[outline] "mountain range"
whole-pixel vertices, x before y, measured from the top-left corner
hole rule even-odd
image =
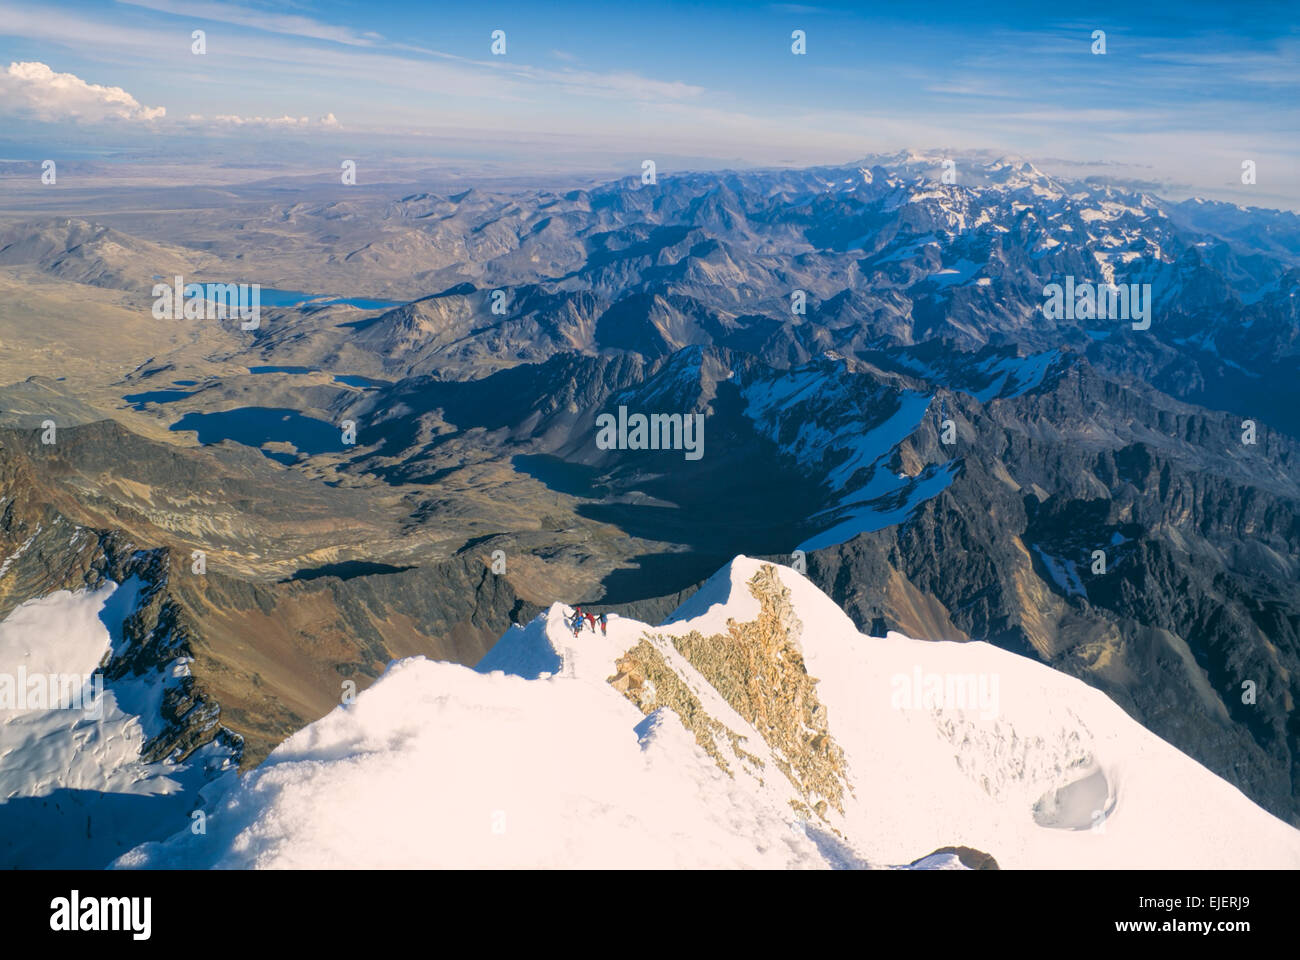
[[[1295,215],[1052,178],[1021,158],[963,154],[945,183],[943,157],[907,152],[840,167],[692,173],[529,192],[322,188],[310,196],[203,195],[202,217],[124,196],[82,219],[32,210],[0,220],[0,462],[0,616],[5,624],[47,598],[121,597],[96,640],[111,687],[161,677],[157,704],[133,699],[144,735],[124,742],[146,763],[195,769],[184,807],[246,772],[220,843],[196,852],[183,836],[129,855],[131,864],[319,863],[297,812],[334,781],[298,782],[315,749],[401,734],[406,713],[437,729],[491,714],[491,737],[508,737],[514,708],[535,719],[574,669],[587,689],[542,736],[632,737],[628,709],[649,707],[637,754],[609,740],[611,770],[644,761],[673,811],[719,786],[762,849],[730,845],[719,823],[696,823],[716,862],[904,866],[943,847],[969,848],[1004,865],[1132,865],[1086,842],[1069,785],[1122,813],[1133,777],[1132,830],[1151,831],[1187,783],[1255,826],[1213,848],[1176,842],[1174,828],[1125,849],[1148,863],[1242,865],[1286,860],[1300,816],[1300,376],[1300,224]],[[927,640],[945,673],[997,673],[1020,713],[1004,727],[921,711],[903,735],[980,801],[931,811],[948,828],[869,832],[865,812],[919,799],[879,786],[889,767],[863,715],[883,698],[846,688],[926,665]],[[743,683],[770,676],[793,699],[834,687],[822,718],[773,734],[707,659],[728,621],[709,619],[685,651],[675,627],[718,605],[771,641],[744,595],[756,576],[818,630],[777,628],[809,669],[745,665]],[[267,293],[261,325],[153,319],[152,284],[179,275],[192,282],[258,282]],[[599,417],[628,413],[703,417],[703,453],[597,444]],[[1048,316],[1048,288],[1068,285],[1149,287],[1149,327],[1121,317]],[[610,647],[566,655],[560,622],[573,603],[616,614]],[[991,743],[1043,743],[1043,770],[1015,779]],[[627,691],[660,670],[696,699],[670,703]],[[274,821],[284,844],[239,860],[236,837]],[[80,786],[44,775],[10,787],[0,813],[24,797]],[[183,832],[181,826],[122,833],[91,860]],[[508,843],[500,856],[553,864],[565,847]],[[1014,799],[1024,817],[1003,831],[977,812]],[[420,737],[410,746],[455,770],[468,759]],[[587,780],[583,803],[617,803],[611,783]],[[813,839],[787,843],[789,811],[802,811]],[[644,810],[642,839],[673,826]],[[476,847],[445,862],[495,862]],[[516,659],[550,665],[523,679]],[[697,855],[668,843],[665,863]]]

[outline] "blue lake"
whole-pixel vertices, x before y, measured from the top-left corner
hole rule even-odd
[[[367,310],[384,309],[403,305],[406,301],[390,301],[377,299],[356,297],[343,297],[330,294],[317,294],[261,286],[259,292],[259,302],[262,307],[288,307],[311,301],[319,301],[330,304],[346,304]],[[190,279],[187,283],[219,283],[224,282],[209,279],[199,280]],[[151,278],[155,281],[169,281],[173,279],[155,275]]]
[[[193,392],[182,390],[174,390],[165,389],[161,390],[150,391],[123,396],[124,400],[134,405],[137,410],[143,409],[144,405],[148,403],[166,403],[193,396]]]
[[[252,447],[259,447],[268,442],[289,442],[302,454],[316,454],[341,451],[343,447],[341,430],[333,424],[303,415],[291,409],[280,408],[248,407],[214,413],[188,413],[169,428],[174,431],[192,430],[198,433],[199,442],[206,445],[228,440]],[[295,455],[284,452],[261,450],[264,455],[287,465],[295,462]]]
[[[357,375],[332,374],[333,381],[358,388],[369,389],[391,386],[391,381],[383,380]],[[313,367],[285,365],[281,366],[271,365],[262,365],[248,367],[250,373],[256,375],[260,374],[277,373],[297,375],[322,372]]]
[[[400,306],[407,301],[391,301],[354,297],[343,297],[325,294],[316,294],[265,287],[260,287],[259,304],[264,307],[290,307],[311,301],[318,301],[329,304],[346,304],[367,310],[382,309]]]

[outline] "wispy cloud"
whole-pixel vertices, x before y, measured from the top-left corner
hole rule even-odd
[[[317,89],[313,77],[336,82],[342,75],[355,79],[358,90],[401,89],[425,95],[419,101],[433,120],[451,97],[479,103],[487,101],[552,104],[576,97],[638,101],[678,101],[698,98],[706,92],[701,86],[675,80],[662,80],[632,71],[539,67],[507,58],[476,59],[402,44],[326,46],[251,34],[219,51],[221,64],[244,61],[255,64],[259,77],[281,76],[290,79],[291,89],[301,92]],[[125,55],[147,58],[147,62],[174,69],[182,64],[194,77],[203,74],[205,82],[249,89],[249,74],[234,70],[216,74],[206,70],[210,61],[191,55],[189,33],[173,34],[158,29],[99,22],[86,18],[59,22],[44,11],[0,0],[0,33],[60,45],[82,57],[90,50],[106,58]],[[407,115],[412,102],[369,94],[381,114],[386,106]],[[118,0],[135,5],[172,4],[172,0]],[[277,100],[282,98],[281,83],[272,83]],[[218,56],[209,36],[209,56]]]
[[[325,23],[305,16],[275,13],[236,4],[211,2],[207,0],[116,0],[120,3],[188,18],[233,24],[265,31],[357,46],[370,46],[383,37],[371,31],[359,33],[349,28]]]
[[[284,128],[297,129],[319,128],[339,130],[342,126],[332,112],[315,120],[306,116],[298,117],[284,116],[276,118],[256,117],[243,117],[236,115],[219,115],[212,117],[210,122],[219,127],[258,127],[266,129]],[[202,115],[192,114],[186,119],[192,124],[203,124],[207,122]]]
[[[812,5],[793,3],[770,3],[766,8],[770,11],[783,14],[822,14],[832,12],[825,8]]]

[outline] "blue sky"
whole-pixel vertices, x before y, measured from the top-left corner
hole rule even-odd
[[[832,163],[902,148],[991,149],[1024,155],[1050,171],[1121,175],[1163,185],[1170,194],[1198,193],[1230,199],[1240,194],[1240,160],[1255,159],[1260,183],[1237,202],[1300,206],[1300,36],[1294,4],[1229,5],[1188,3],[1061,5],[1038,3],[945,4],[499,3],[385,3],[354,0],[158,0],[0,1],[0,121],[8,130],[0,152],[96,149],[156,154],[160,149],[197,150],[201,144],[256,153],[445,155],[488,163],[498,156],[555,167],[619,168],[643,157],[677,158],[683,166]],[[791,31],[806,31],[807,55],[791,54]],[[506,56],[492,56],[490,34],[506,31]],[[1106,31],[1106,55],[1091,53],[1093,30]],[[190,51],[195,28],[206,31],[206,55]]]

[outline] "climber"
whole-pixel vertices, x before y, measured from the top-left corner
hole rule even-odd
[[[588,611],[585,616],[592,631],[594,634],[596,627],[596,615]]]
[[[599,621],[602,635],[607,635],[607,624],[608,620],[606,612],[601,612],[599,616]]]

